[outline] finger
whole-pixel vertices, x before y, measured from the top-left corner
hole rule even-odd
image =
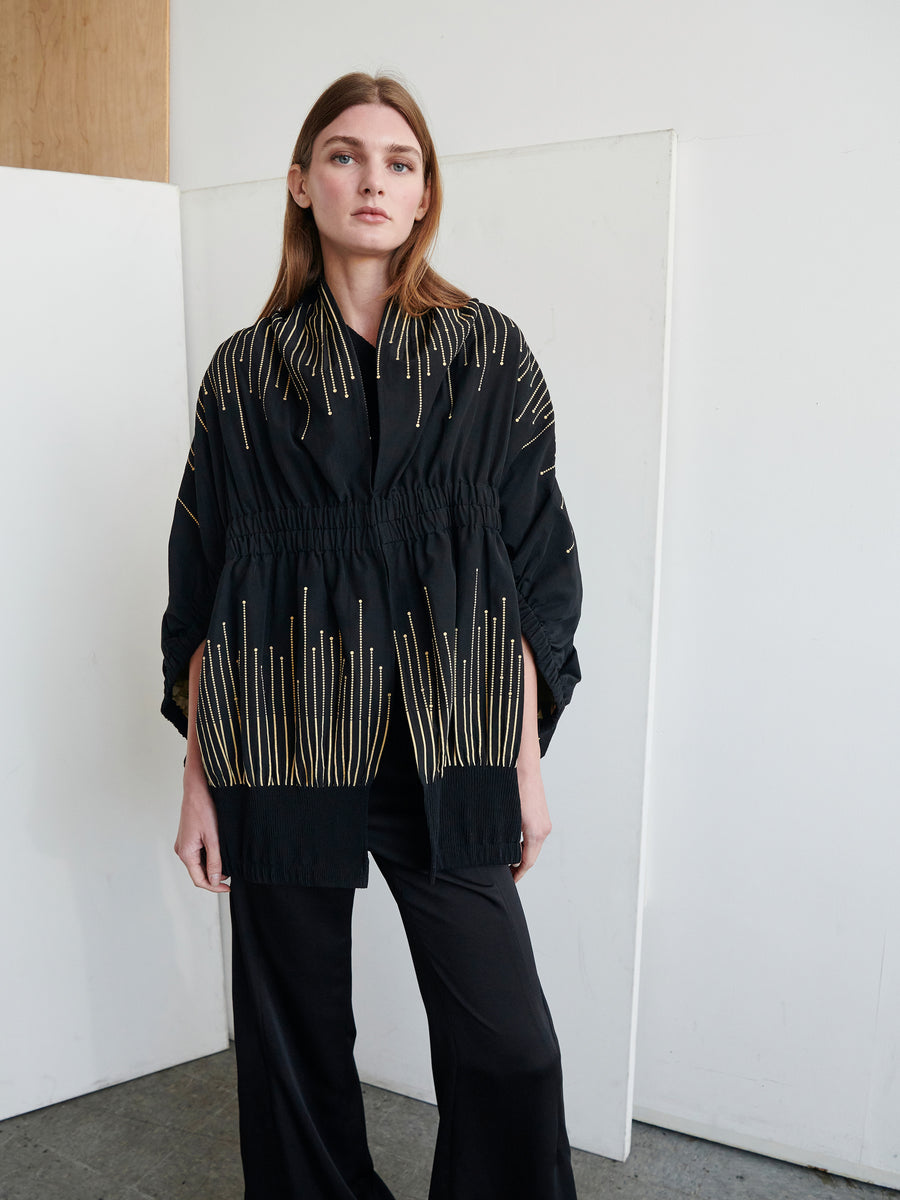
[[[525,838],[522,843],[522,849],[520,862],[513,869],[513,879],[517,884],[522,877],[534,864],[540,851],[541,846],[541,842],[536,842],[529,838]]]
[[[202,861],[202,855],[201,846],[193,850],[183,851],[177,851],[185,866],[195,887],[208,888],[208,883]]]
[[[211,838],[206,842],[205,853],[206,876],[208,883],[212,886],[216,886],[221,882],[222,868],[220,851],[217,841]]]
[[[200,889],[220,892],[227,892],[231,889],[226,885],[220,882],[214,885],[210,881],[205,860],[204,848],[202,840],[197,846],[189,848],[182,847],[177,841],[174,848],[176,853],[184,864],[194,885]],[[219,880],[221,880],[221,859],[216,845],[216,853],[218,858],[217,871]]]
[[[210,838],[206,846],[205,858],[206,862],[206,874],[209,890],[220,892],[230,890],[227,885],[223,883],[221,855],[218,839]]]

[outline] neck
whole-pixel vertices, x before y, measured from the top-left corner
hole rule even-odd
[[[326,255],[324,265],[325,279],[337,303],[344,321],[359,334],[372,343],[376,341],[385,305],[383,295],[388,283],[386,261],[376,258],[366,258],[350,262],[344,260],[330,261]]]

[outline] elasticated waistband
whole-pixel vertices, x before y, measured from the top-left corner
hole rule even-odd
[[[495,487],[460,483],[451,487],[400,489],[362,501],[348,501],[317,507],[309,506],[262,510],[235,518],[229,525],[227,533],[227,557],[236,558],[286,552],[370,551],[391,543],[411,540],[449,528],[471,526],[500,529],[499,495]]]

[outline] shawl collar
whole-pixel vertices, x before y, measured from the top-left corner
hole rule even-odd
[[[377,462],[373,465],[365,396],[354,345],[333,293],[322,277],[289,310],[277,310],[272,319],[274,341],[300,400],[295,441],[301,441],[337,494],[345,495],[349,484],[354,492],[384,491],[395,484],[415,452],[424,426],[431,416],[452,417],[452,387],[440,394],[454,359],[461,354],[468,361],[472,334],[477,324],[478,304],[473,299],[461,309],[435,307],[420,317],[410,317],[393,300],[386,305],[380,324],[376,347],[377,396],[368,400],[379,405],[380,436]]]

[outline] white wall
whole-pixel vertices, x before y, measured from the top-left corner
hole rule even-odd
[[[0,167],[0,228],[3,428],[0,451],[4,586],[0,598],[4,647],[0,702],[3,774],[0,815],[3,986],[0,993],[0,1118],[202,1056],[227,1046],[219,927],[214,899],[196,893],[172,851],[180,801],[181,738],[161,718],[162,681],[159,630],[166,599],[166,540],[188,444],[178,193],[169,185]]]
[[[896,163],[873,150],[815,151],[786,138],[770,144],[770,174],[761,176],[747,141],[719,147],[724,169],[680,194],[675,280],[684,293],[728,297],[717,311],[704,304],[703,324],[674,321],[672,422],[651,793],[650,842],[639,1043],[636,1115],[845,1173],[900,1187],[900,1075],[900,881],[897,870],[900,701],[897,615],[900,610],[900,435],[896,218],[878,210],[899,200]],[[740,204],[753,208],[756,231],[718,257],[703,234],[713,215]]]
[[[423,93],[440,151],[447,154],[670,127],[679,133],[679,156],[667,484],[649,839],[650,847],[638,1053],[637,1115],[751,1148],[899,1185],[895,1143],[900,977],[896,882],[899,688],[895,621],[900,602],[897,364],[900,168],[897,150],[899,7],[891,0],[694,0],[494,4],[464,0],[424,28],[422,6],[399,0],[355,11],[317,9],[314,30],[305,23],[308,8],[267,0],[254,9],[172,0],[173,178],[185,189],[283,175],[302,115],[323,85],[348,68],[396,67]],[[541,177],[527,199],[538,204],[545,188],[579,189],[580,179]]]

